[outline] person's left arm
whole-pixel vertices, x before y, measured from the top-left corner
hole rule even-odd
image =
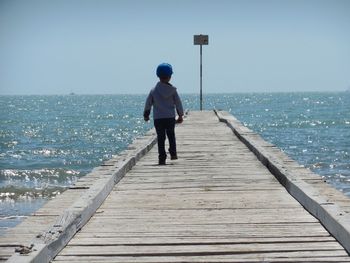
[[[177,113],[179,117],[178,116],[177,123],[182,123],[183,121],[183,117],[184,113],[182,103],[180,98],[177,92],[177,90],[174,95],[174,101]]]

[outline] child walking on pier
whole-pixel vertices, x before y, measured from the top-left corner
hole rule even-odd
[[[166,136],[168,137],[169,145],[169,152],[172,160],[177,159],[176,141],[175,134],[175,123],[183,123],[183,109],[181,100],[175,87],[170,84],[169,82],[173,73],[172,66],[166,63],[162,63],[157,67],[156,74],[159,79],[159,81],[149,94],[146,101],[144,111],[144,120],[148,121],[152,106],[153,106],[153,114],[154,124],[157,134],[159,161],[159,165],[165,165],[167,156],[165,149],[165,144]],[[178,115],[177,121],[175,118],[175,108]]]

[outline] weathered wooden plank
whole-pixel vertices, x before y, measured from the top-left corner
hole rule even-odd
[[[333,255],[342,256],[346,256],[347,254],[341,246],[336,242],[327,242],[309,243],[305,242],[303,243],[269,243],[265,244],[261,243],[237,244],[222,244],[200,245],[159,245],[155,246],[149,245],[145,246],[141,245],[132,246],[128,245],[108,245],[86,246],[73,246],[69,245],[59,254],[62,256],[102,256],[106,255],[113,256],[150,256],[154,255],[161,256],[192,256],[232,254],[263,253],[274,253],[278,252],[282,253],[295,252],[312,251],[316,253],[320,251],[327,251]]]
[[[176,221],[177,223],[186,224],[193,223],[194,219],[193,220],[194,215],[196,224],[228,224],[232,223],[239,224],[256,224],[268,222],[272,224],[281,224],[290,223],[290,214],[284,215],[277,217],[270,213],[274,213],[270,210],[267,212],[263,210],[259,210],[259,216],[254,216],[254,209],[236,209],[234,213],[223,213],[220,215],[212,213],[198,211],[189,215],[183,210],[166,210],[172,214],[170,215],[166,215],[161,211],[152,211],[150,215],[145,215],[139,216],[136,214],[130,214],[123,216],[121,216],[116,213],[115,215],[111,214],[107,215],[107,214],[97,216],[92,225],[96,225],[101,223],[112,224],[117,220],[127,221],[127,224],[133,225],[134,224],[141,223],[146,220],[149,225],[155,222],[162,224]],[[312,223],[317,222],[315,218],[309,216],[299,215],[296,213],[293,223]],[[183,216],[177,215],[177,212],[181,212]],[[146,210],[142,210],[138,212],[143,212]],[[218,212],[223,210],[214,210]]]
[[[210,238],[206,237],[188,237],[184,236],[172,237],[146,237],[148,238],[137,236],[136,237],[130,236],[125,236],[121,237],[117,236],[113,236],[105,237],[97,234],[93,236],[89,235],[82,235],[78,234],[75,238],[71,240],[70,245],[73,246],[79,245],[83,246],[100,244],[98,245],[175,245],[198,244],[238,244],[261,243],[294,243],[315,242],[336,242],[333,237],[327,236],[317,236],[313,237],[309,236],[305,237],[301,236],[297,237],[284,236],[274,237],[236,237],[234,238],[214,236]]]
[[[157,263],[185,262],[200,262],[209,263],[213,262],[224,263],[246,262],[250,263],[271,262],[293,262],[297,263],[314,262],[320,263],[341,262],[350,262],[347,257],[326,257],[328,256],[320,257],[299,257],[297,258],[291,257],[287,254],[279,255],[274,254],[270,257],[268,256],[256,255],[251,258],[244,258],[234,259],[231,255],[227,256],[215,257],[169,257],[127,257],[83,257],[58,257],[57,262],[73,262],[71,263],[80,262],[98,263],[103,262],[107,263],[118,262],[123,262],[142,263],[146,262]],[[258,260],[254,259],[258,258]]]

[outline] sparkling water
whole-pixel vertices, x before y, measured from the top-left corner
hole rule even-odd
[[[66,96],[0,96],[0,230],[17,224],[24,217],[39,208],[46,200],[59,194],[68,186],[103,162],[124,149],[136,137],[141,136],[152,127],[152,123],[145,123],[142,116],[144,102],[146,95],[68,95]],[[350,92],[340,92],[336,93],[272,93],[230,94],[204,94],[204,109],[214,108],[229,111],[245,125],[262,135],[264,139],[276,145],[301,164],[312,169],[335,187],[350,196]],[[199,110],[198,95],[181,95],[185,109]]]

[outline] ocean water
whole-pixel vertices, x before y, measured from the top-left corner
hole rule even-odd
[[[60,194],[68,186],[103,162],[124,149],[136,137],[141,136],[152,127],[151,123],[144,123],[142,115],[145,95],[68,95],[66,96],[0,96],[0,233],[8,227],[13,227],[29,214],[43,205],[47,200]],[[204,109],[222,109],[230,112],[251,129],[259,133],[266,140],[276,145],[301,164],[313,170],[339,190],[350,196],[350,91],[333,93],[272,93],[208,94],[204,95]],[[185,109],[199,110],[198,95],[181,95]]]

